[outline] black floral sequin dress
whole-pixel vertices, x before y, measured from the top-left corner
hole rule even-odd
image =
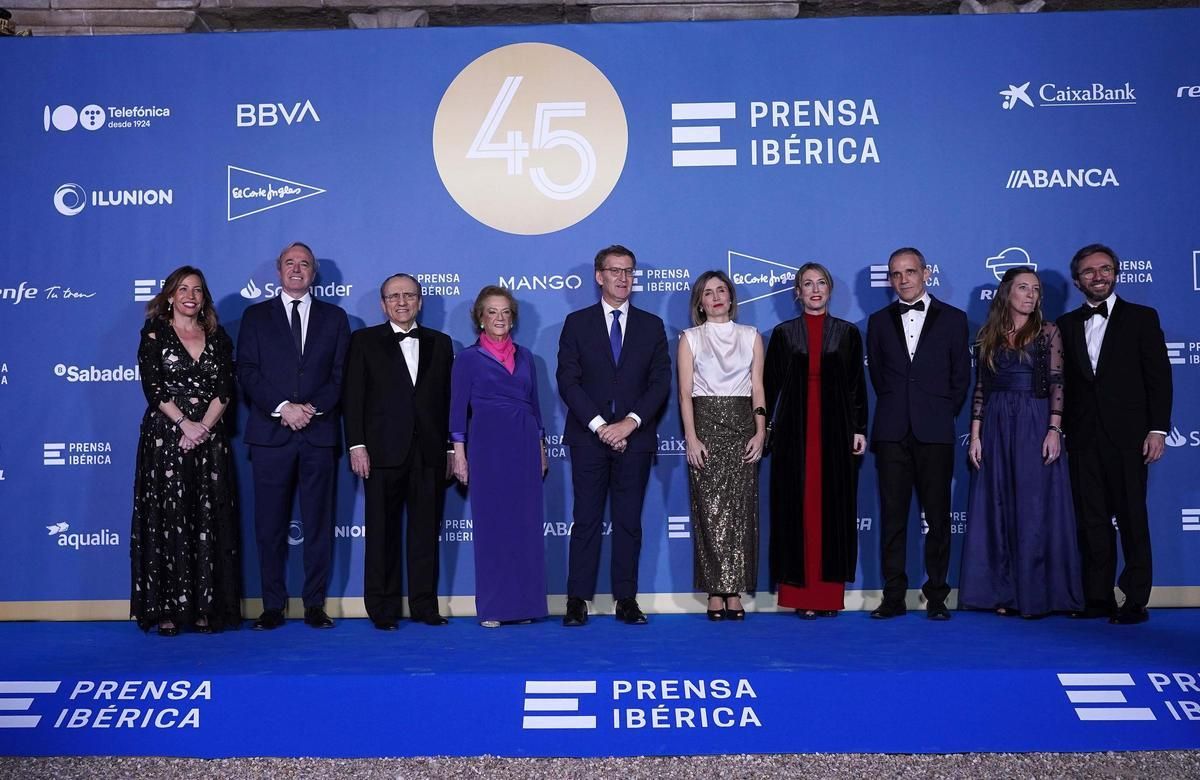
[[[151,320],[142,328],[138,356],[141,381],[148,403],[141,425],[136,467],[130,548],[132,576],[131,614],[145,630],[166,619],[183,626],[205,618],[215,629],[240,623],[240,561],[239,526],[229,441],[222,422],[217,423],[206,441],[186,454],[179,446],[181,432],[158,409],[158,403],[170,400],[192,421],[201,421],[214,396],[227,403],[233,392],[232,341],[221,327],[209,337],[198,361],[193,359],[168,322]]]

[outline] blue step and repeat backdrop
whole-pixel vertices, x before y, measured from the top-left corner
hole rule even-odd
[[[377,287],[393,271],[414,273],[426,287],[422,323],[449,332],[459,347],[474,340],[467,313],[479,287],[498,283],[511,288],[522,306],[517,339],[535,352],[552,462],[544,508],[550,592],[563,593],[571,506],[568,454],[560,442],[565,412],[553,385],[558,331],[566,313],[598,299],[590,263],[597,248],[619,241],[639,254],[634,303],[664,317],[673,340],[688,325],[689,284],[706,268],[726,269],[736,281],[741,319],[764,332],[798,313],[789,291],[797,265],[818,260],[834,272],[833,313],[858,323],[890,300],[883,263],[898,245],[918,245],[932,263],[932,293],[966,310],[977,328],[1006,266],[1030,263],[1042,272],[1049,315],[1080,303],[1066,271],[1073,250],[1094,240],[1111,244],[1124,258],[1118,293],[1160,309],[1177,390],[1168,452],[1152,470],[1150,499],[1157,581],[1194,603],[1200,580],[1200,408],[1200,220],[1200,64],[1195,55],[1200,11],[1023,16],[859,19],[756,23],[501,28],[11,40],[3,44],[0,75],[6,94],[0,122],[0,400],[0,607],[2,602],[118,600],[129,595],[128,540],[137,427],[145,404],[134,359],[145,304],[171,269],[188,262],[205,269],[224,326],[235,336],[244,308],[278,291],[274,257],[291,240],[307,241],[321,260],[318,296],[345,307],[355,328],[381,321]],[[642,591],[684,595],[692,590],[692,548],[683,444],[674,399],[659,424],[660,448],[643,514]],[[363,546],[362,491],[346,466],[339,480],[333,596],[360,597]],[[473,593],[472,524],[464,494],[452,490],[443,531],[442,594]],[[879,523],[873,461],[866,457],[860,489],[860,572],[855,588],[878,589]],[[237,440],[248,596],[257,595],[248,462]],[[964,456],[954,486],[955,570],[969,486]],[[911,577],[919,582],[919,537],[910,548]]]

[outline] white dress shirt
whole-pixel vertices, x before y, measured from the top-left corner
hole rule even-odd
[[[1096,315],[1089,316],[1084,322],[1084,332],[1089,360],[1094,374],[1098,365],[1098,360],[1102,347],[1108,324],[1113,312],[1117,297],[1114,291],[1103,303],[1107,303],[1108,317]],[[1096,309],[1100,304],[1093,305],[1090,301],[1085,301],[1085,306]]]
[[[309,318],[312,306],[312,296],[308,291],[301,298],[295,299],[285,291],[280,291],[279,300],[283,306],[286,320],[290,326],[293,307],[291,301],[299,300],[300,304],[298,308],[301,327],[301,352],[306,343]],[[281,417],[282,407],[290,402],[285,401],[279,404],[271,415],[274,417]]]
[[[614,307],[602,299],[601,304],[604,315],[604,334],[607,341],[610,336],[613,318],[612,311],[620,311],[621,315],[618,321],[621,332],[622,345],[626,332],[629,310],[630,306],[627,299],[620,307]],[[589,429],[595,434],[601,426],[607,424],[602,416],[597,415],[589,423]],[[641,419],[635,412],[629,412],[627,417],[635,421],[636,427],[640,428],[642,423]]]
[[[931,297],[926,290],[922,297],[911,303],[915,304],[919,301],[924,302],[924,311],[911,310],[901,315],[901,319],[905,338],[905,345],[911,361],[915,355],[923,328],[931,303]],[[900,301],[901,305],[906,305],[904,301]]]
[[[393,322],[388,320],[394,334],[405,333],[410,334],[411,338],[406,338],[400,342],[400,348],[404,357],[410,378],[415,388],[417,380],[417,373],[419,357],[419,341],[416,337],[417,324],[413,324],[409,330],[405,331]]]

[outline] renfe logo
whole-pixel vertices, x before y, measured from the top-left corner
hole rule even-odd
[[[236,107],[236,127],[272,127],[282,123],[288,126],[310,119],[318,124],[321,120],[317,112],[310,100],[306,100],[302,103],[294,103],[289,107],[282,103],[239,103]]]

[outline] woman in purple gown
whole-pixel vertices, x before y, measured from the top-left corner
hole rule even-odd
[[[491,628],[510,622],[524,622],[547,616],[544,552],[542,480],[548,468],[532,353],[514,343],[510,334],[517,321],[517,303],[506,288],[487,286],[480,291],[472,310],[473,323],[480,332],[479,342],[461,351],[454,361],[451,384],[450,436],[454,446],[453,473],[464,486],[468,484],[473,523],[477,614],[483,626]]]
[[[1040,281],[1033,267],[1009,268],[1000,283],[979,336],[976,357],[977,370],[968,458],[976,471],[972,476],[959,591],[960,607],[994,610],[999,614],[1034,618],[1058,611],[1077,611],[1083,607],[1081,572],[1074,513],[1060,425],[1063,408],[1063,349],[1058,327],[1042,318]]]

